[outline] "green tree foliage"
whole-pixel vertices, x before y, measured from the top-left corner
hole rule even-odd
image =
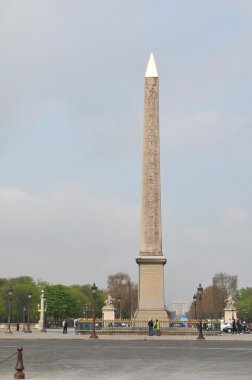
[[[47,305],[47,317],[53,317],[54,321],[60,324],[63,318],[68,318],[83,317],[85,312],[85,317],[91,317],[92,315],[93,300],[92,287],[91,285],[87,285],[79,286],[81,285],[66,286],[60,284],[56,285],[47,285],[45,288],[45,293]],[[102,307],[104,306],[105,292],[101,290],[97,289],[96,300],[96,312],[97,317],[102,317]],[[86,315],[86,310],[88,312]]]
[[[78,295],[80,302],[79,308],[78,312],[76,316],[82,317],[86,317],[90,318],[92,317],[93,301],[92,285],[88,284],[86,284],[81,286],[79,285],[74,285],[71,287]],[[102,308],[104,305],[105,296],[106,292],[103,290],[97,289],[96,296],[96,314],[98,318],[102,318]]]
[[[23,308],[28,306],[28,293],[32,294],[30,305],[30,320],[37,320],[37,310],[38,294],[38,290],[34,281],[31,277],[23,276],[9,279],[0,279],[0,296],[2,307],[0,307],[0,317],[2,321],[7,321],[8,305],[9,299],[8,294],[8,290],[11,286],[13,290],[13,294],[11,298],[11,318],[12,322],[18,322],[22,321]]]
[[[47,300],[47,319],[52,318],[60,322],[64,318],[86,317],[91,318],[92,316],[93,302],[92,285],[88,284],[67,286],[63,285],[51,285],[44,281],[40,280],[36,281],[32,278],[28,276],[23,276],[12,278],[0,278],[0,322],[7,322],[9,296],[8,298],[8,289],[12,286],[13,292],[11,299],[11,322],[23,322],[23,312],[25,307],[25,316],[27,320],[28,298],[28,294],[32,295],[30,302],[30,322],[38,322],[39,318],[38,307],[40,304],[41,289],[45,290],[45,296]],[[96,316],[101,317],[105,299],[106,291],[97,288],[96,299]]]
[[[36,285],[35,282],[33,278],[28,276],[21,276],[19,277],[13,278],[9,280],[9,284],[13,287],[13,286],[22,284],[29,285],[33,286],[35,289]]]
[[[0,278],[0,289],[4,287],[6,285],[7,287],[9,283],[8,279],[4,278]]]
[[[102,290],[97,289],[96,300],[96,305],[97,317],[100,318],[102,317],[102,307],[104,306],[105,296],[105,292]]]
[[[0,299],[0,316],[4,316],[6,311],[5,305],[3,299]],[[4,319],[2,318],[1,318],[2,320]]]
[[[239,318],[243,321],[250,322],[252,321],[252,290],[251,286],[246,288],[241,288],[241,289],[237,291],[236,296],[237,301],[236,302],[237,313]]]
[[[89,310],[91,307],[91,303],[90,296],[89,292],[85,291],[83,291],[83,286],[77,285],[72,285],[71,288],[73,292],[76,296],[78,299],[78,310],[76,310],[76,317],[82,317],[84,316],[84,312],[87,308]]]
[[[78,311],[79,304],[79,300],[75,291],[69,287],[59,284],[57,285],[50,285],[46,286],[45,291],[46,298],[47,302],[47,314],[53,316],[55,321],[59,321],[65,318],[69,318],[77,315]]]
[[[30,313],[30,320],[32,321],[36,321],[37,319],[38,314],[37,305],[39,302],[39,295],[38,290],[35,286],[35,284],[30,283],[24,284],[26,283],[20,283],[22,284],[17,284],[13,286],[12,309],[12,315],[15,316],[15,321],[17,322],[21,322],[23,318],[23,310],[24,306],[28,311],[28,303],[29,301]],[[30,302],[28,298],[28,293],[32,296],[30,300]]]

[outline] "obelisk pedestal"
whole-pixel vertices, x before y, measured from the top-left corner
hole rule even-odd
[[[161,201],[160,178],[160,149],[159,126],[159,101],[158,76],[153,54],[151,54],[148,65],[145,77],[144,121],[143,161],[142,172],[142,188],[141,211],[141,247],[140,254],[136,261],[139,266],[139,278],[138,307],[135,314],[135,319],[142,320],[157,319],[161,320],[168,319],[168,317],[164,302],[164,266],[166,262],[162,252]]]

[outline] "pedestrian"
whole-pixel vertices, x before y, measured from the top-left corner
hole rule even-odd
[[[67,334],[67,330],[68,324],[67,320],[63,320],[63,324],[62,322],[63,328],[63,334]]]
[[[242,332],[242,327],[241,322],[238,318],[237,320],[237,324],[236,322],[237,330],[237,334],[241,334]]]
[[[153,326],[154,324],[152,319],[148,322],[149,332],[149,336],[153,336]]]
[[[232,325],[232,331],[233,335],[235,333],[237,333],[237,329],[236,322],[235,318],[233,318]]]
[[[156,333],[157,336],[160,336],[161,335],[160,326],[160,321],[157,319],[156,318],[155,326],[154,326]]]
[[[67,334],[68,323],[66,319],[65,324],[65,333]]]
[[[16,331],[19,331],[20,326],[19,322],[17,322],[16,327]]]
[[[78,321],[76,317],[74,320],[74,329],[76,335],[77,333],[77,327]]]

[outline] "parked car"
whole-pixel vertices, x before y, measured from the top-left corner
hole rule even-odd
[[[220,331],[227,332],[227,333],[231,333],[232,331],[232,325],[230,323],[226,322],[221,322],[220,329]]]

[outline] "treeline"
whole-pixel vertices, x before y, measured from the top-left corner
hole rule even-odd
[[[27,318],[28,301],[30,303],[29,307],[30,311],[30,322],[37,322],[39,319],[38,304],[40,307],[40,302],[41,290],[43,289],[45,294],[47,311],[46,313],[47,319],[60,324],[63,318],[71,318],[80,317],[91,318],[93,301],[92,290],[92,284],[76,285],[67,286],[60,284],[53,285],[43,281],[35,281],[32,277],[26,276],[12,278],[0,278],[0,322],[7,322],[8,314],[8,303],[9,301],[8,290],[11,286],[13,293],[10,298],[11,304],[11,322],[22,322],[23,318]],[[127,318],[133,313],[136,306],[137,285],[131,282],[129,275],[120,273],[121,274],[110,275],[108,279],[108,289],[97,289],[96,298],[96,314],[98,318],[102,317],[102,308],[109,292],[112,295],[117,317]],[[113,277],[116,281],[117,287],[113,287]],[[28,294],[32,294],[29,301]]]
[[[237,313],[237,317],[243,321],[250,322],[252,321],[252,288],[242,288],[237,291],[237,276],[231,276],[225,273],[217,273],[213,278],[213,284],[206,287],[203,291],[203,295],[201,301],[199,305],[199,300],[196,301],[196,305],[193,301],[191,304],[189,313],[189,317],[193,319],[193,318],[197,317],[197,311],[201,310],[202,318],[211,319],[218,319],[223,318],[224,314],[224,309],[226,305],[227,300],[230,295],[235,302],[235,305]]]
[[[239,318],[247,322],[251,322],[252,320],[252,288],[250,287],[245,287],[247,288],[242,288],[237,292],[236,296],[237,300],[236,305],[238,312]]]
[[[198,317],[197,311],[201,308],[202,313],[202,317],[208,319],[218,319],[223,318],[224,314],[224,309],[226,305],[225,301],[228,297],[228,293],[223,288],[211,285],[204,289],[201,304],[200,306],[198,300],[195,306],[193,302],[190,308],[189,317],[193,319],[195,318],[195,312]],[[237,313],[237,317],[243,321],[250,322],[252,321],[252,290],[251,286],[246,288],[242,288],[237,291],[235,295],[235,306]]]

